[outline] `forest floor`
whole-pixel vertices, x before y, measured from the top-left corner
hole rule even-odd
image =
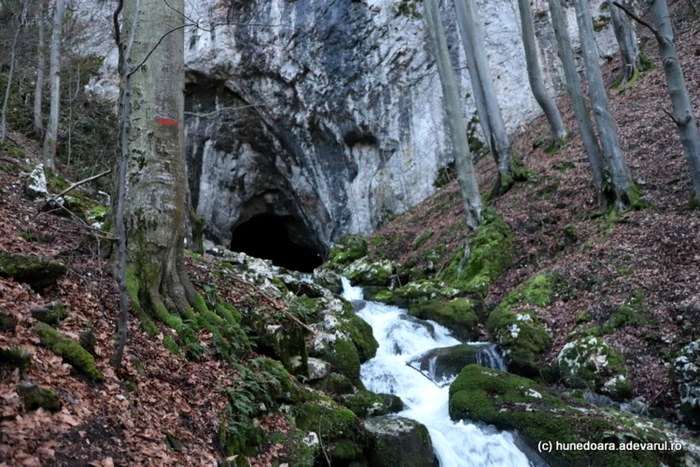
[[[209,356],[198,363],[170,354],[158,339],[152,339],[131,319],[123,373],[117,376],[110,366],[117,309],[117,289],[106,260],[98,254],[98,246],[108,242],[74,220],[37,212],[41,202],[26,199],[18,172],[30,170],[22,161],[10,162],[1,152],[2,162],[13,170],[0,170],[0,249],[53,257],[69,265],[69,273],[40,294],[10,279],[0,278],[0,309],[18,320],[14,333],[0,333],[0,348],[25,347],[33,356],[28,378],[59,393],[63,406],[57,413],[23,410],[17,394],[19,371],[0,366],[0,465],[215,465],[221,454],[217,449],[218,417],[228,403],[220,388],[236,383],[236,369]],[[626,356],[636,394],[669,411],[677,401],[677,393],[670,384],[664,358],[697,336],[700,319],[700,215],[685,208],[691,191],[687,166],[674,123],[660,109],[671,109],[654,37],[640,30],[645,52],[657,65],[628,89],[609,93],[628,163],[650,207],[609,216],[596,208],[589,169],[578,133],[573,133],[568,145],[551,156],[532,142],[548,132],[545,118],[539,118],[513,139],[513,147],[534,175],[530,182],[520,183],[492,203],[514,230],[516,260],[491,288],[486,301],[493,306],[518,284],[540,271],[563,267],[576,274],[596,278],[597,286],[574,300],[554,302],[540,317],[554,338],[548,361],[558,355],[580,312],[588,311],[595,322],[603,323],[620,304],[642,296],[647,319],[638,325],[621,327],[605,339]],[[443,242],[451,251],[464,243],[462,212],[455,181],[438,191],[433,197],[382,227],[374,236],[392,237],[394,258],[405,259],[410,244],[428,228],[436,232],[421,248],[426,249]],[[62,322],[61,332],[76,339],[91,323],[96,338],[95,361],[106,379],[99,385],[71,372],[71,367],[42,344],[32,330],[31,308],[59,299],[68,307],[69,317]],[[700,111],[700,37],[698,21],[675,21],[680,57],[696,111]],[[198,285],[207,283],[217,265],[205,255],[209,265],[188,261],[188,271]],[[218,292],[232,304],[242,303],[250,292],[244,285],[228,284]],[[41,160],[37,145],[13,132],[9,138],[29,159]],[[492,161],[483,160],[478,166],[483,193],[492,185],[496,173]],[[559,103],[568,128],[575,128],[574,114],[565,98]],[[277,446],[263,446],[263,453],[252,465],[267,465]],[[165,431],[185,443],[179,451],[168,448],[164,442]],[[612,81],[619,68],[615,60],[605,68],[608,82]],[[262,420],[263,428],[285,422],[272,416]],[[211,345],[211,336],[200,330],[199,337],[203,346]],[[577,235],[567,241],[564,228],[572,225]],[[139,391],[128,390],[127,381],[135,381]],[[164,327],[162,336],[173,331]]]
[[[663,111],[672,109],[656,41],[647,29],[637,27],[644,52],[655,64],[655,69],[644,73],[628,88],[608,91],[611,107],[618,125],[621,144],[633,176],[643,191],[642,200],[649,206],[620,213],[603,212],[597,207],[591,173],[579,133],[574,130],[566,147],[548,155],[546,144],[536,147],[532,142],[550,137],[546,119],[542,115],[512,138],[512,148],[534,175],[529,181],[516,184],[508,193],[487,204],[501,213],[514,232],[515,259],[513,264],[490,288],[486,304],[493,308],[516,286],[534,275],[548,271],[565,270],[572,274],[572,283],[578,278],[597,284],[588,292],[572,300],[559,299],[538,316],[553,337],[553,344],[543,364],[551,363],[559,353],[576,324],[576,316],[587,311],[595,324],[602,325],[619,306],[633,302],[643,316],[635,325],[621,327],[604,339],[625,356],[636,396],[641,396],[671,417],[679,396],[669,380],[668,361],[675,351],[699,336],[700,308],[700,209],[688,210],[692,184],[675,123]],[[426,201],[388,223],[372,234],[376,244],[389,245],[382,253],[400,262],[445,243],[448,252],[437,269],[446,266],[455,250],[464,244],[464,219],[458,184],[454,180]],[[700,23],[678,9],[688,9],[688,2],[675,2],[673,18],[679,56],[696,114],[700,109]],[[486,192],[495,182],[496,168],[491,158],[483,158],[477,166],[481,191]],[[567,96],[558,102],[567,129],[577,128],[573,110]],[[604,66],[606,83],[612,83],[620,70],[619,55]],[[428,229],[434,233],[417,251],[410,247]]]

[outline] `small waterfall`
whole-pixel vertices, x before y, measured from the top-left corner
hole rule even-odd
[[[476,355],[477,365],[482,366],[502,371],[507,371],[507,369],[500,354],[498,352],[495,344],[490,344],[480,349]]]
[[[441,467],[483,467],[488,466],[529,467],[528,457],[515,446],[513,435],[506,432],[498,432],[492,428],[478,426],[467,421],[454,422],[450,419],[448,411],[449,384],[454,376],[441,385],[422,375],[407,363],[434,349],[461,345],[459,341],[452,337],[447,329],[432,321],[429,326],[416,319],[406,319],[406,310],[374,302],[365,302],[358,315],[372,326],[374,336],[379,344],[377,356],[361,365],[361,381],[372,392],[397,394],[403,400],[406,408],[399,415],[419,421],[428,428],[436,456]],[[484,348],[477,352],[477,358],[493,368],[503,368],[503,362],[493,346],[474,344]],[[351,301],[362,301],[363,295],[361,287],[354,287],[343,277],[343,297]],[[435,359],[425,368],[436,377]]]

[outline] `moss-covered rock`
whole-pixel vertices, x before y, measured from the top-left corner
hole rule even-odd
[[[22,381],[18,386],[18,393],[22,400],[24,408],[28,411],[35,410],[39,408],[53,412],[60,410],[61,404],[59,396],[52,390],[48,388],[41,388],[36,383],[28,381]]]
[[[593,336],[589,336],[573,340],[565,345],[560,352],[556,361],[564,383],[573,388],[588,389],[604,393],[617,400],[628,399],[632,394],[632,383],[627,379],[628,371],[625,365],[624,357],[607,344],[603,339]]]
[[[554,446],[558,443],[610,443],[611,449],[555,449],[538,451],[550,466],[655,466],[661,463],[668,465],[683,465],[683,451],[669,451],[619,450],[611,447],[626,442],[662,442],[671,440],[669,434],[642,419],[610,409],[597,408],[581,399],[569,398],[556,393],[551,388],[540,385],[531,380],[495,370],[470,365],[465,367],[450,388],[449,403],[449,413],[453,420],[465,419],[491,424],[502,430],[517,430],[524,442],[533,450],[537,450],[539,442],[547,442]]]
[[[19,282],[23,282],[28,284],[34,288],[41,288],[49,286],[53,284],[67,272],[68,268],[63,263],[39,256],[16,253],[10,253],[4,250],[0,249],[0,277],[10,277]]]
[[[404,405],[401,399],[397,396],[390,394],[378,394],[365,390],[361,390],[357,392],[358,393],[346,395],[341,398],[346,407],[359,417],[364,418],[385,415],[403,410]]]
[[[392,304],[394,300],[393,296],[393,292],[390,290],[386,290],[386,289],[380,291],[373,296],[371,300],[382,303],[387,304]]]
[[[319,446],[312,437],[308,436],[305,432],[297,428],[293,428],[290,430],[268,432],[265,440],[272,445],[281,446],[281,448],[276,450],[275,458],[272,461],[272,467],[279,467],[284,465],[297,467],[314,467],[314,462],[319,450]]]
[[[263,330],[260,331],[258,343],[258,351],[281,362],[288,371],[292,372],[299,369],[298,373],[308,377],[308,355],[306,347],[306,337],[304,329],[294,324],[285,325],[281,324],[265,324]],[[300,359],[297,365],[293,364],[296,356]]]
[[[512,242],[513,234],[511,229],[499,215],[493,211],[484,210],[484,221],[480,226],[475,235],[468,239],[469,255],[465,262],[464,254],[465,248],[458,249],[449,265],[440,275],[440,279],[445,281],[453,287],[469,293],[475,293],[485,296],[491,283],[502,274],[505,269],[513,262],[514,252]]]
[[[432,320],[448,328],[456,338],[465,341],[472,341],[478,339],[480,334],[477,310],[482,309],[484,305],[482,301],[468,298],[458,298],[450,301],[434,300],[425,300],[417,302],[411,305],[409,309],[409,315],[426,320]]]
[[[343,301],[343,309],[338,315],[340,319],[338,329],[350,337],[357,350],[360,363],[363,363],[375,356],[379,345],[374,336],[370,325],[355,314],[353,306],[348,301]]]
[[[487,327],[494,340],[502,349],[504,360],[513,373],[529,376],[537,373],[537,363],[548,349],[551,343],[551,337],[545,328],[539,323],[536,314],[537,308],[545,308],[551,304],[555,294],[555,288],[559,280],[550,275],[539,275],[521,284],[508,295],[489,315],[487,322]]]
[[[365,429],[367,433],[366,450],[369,464],[374,467],[437,467],[437,462],[433,453],[432,443],[427,428],[419,422],[407,418],[391,416],[383,416],[369,419],[365,421]]]
[[[0,348],[0,364],[4,364],[13,366],[19,369],[21,378],[25,378],[31,362],[31,354],[25,348],[5,349]]]
[[[416,281],[407,283],[402,287],[394,290],[392,300],[397,306],[406,307],[413,303],[423,300],[435,299],[446,300],[457,297],[461,292],[457,289],[447,286],[442,281],[436,280],[421,279]]]
[[[360,366],[361,364],[357,348],[352,341],[343,339],[336,339],[335,342],[325,344],[325,354],[322,358],[331,364],[332,371],[339,373],[347,377],[355,386],[362,387],[360,379]]]
[[[54,353],[62,357],[76,369],[87,376],[94,381],[99,381],[103,380],[103,376],[96,366],[93,356],[82,347],[78,342],[63,335],[45,323],[38,323],[35,327],[36,331],[43,343],[47,345]]]
[[[0,332],[14,332],[17,325],[17,320],[10,314],[0,310]]]
[[[322,287],[326,288],[332,292],[337,294],[342,291],[342,284],[341,277],[334,270],[330,263],[325,263],[313,271],[313,279],[315,283]]]
[[[679,410],[683,422],[693,427],[700,427],[700,340],[696,340],[683,347],[673,362],[672,374],[673,380],[677,385],[680,396],[681,403]]]
[[[54,326],[58,325],[62,320],[66,319],[69,315],[65,306],[59,299],[57,301],[47,304],[41,307],[35,307],[30,310],[32,317],[38,321]]]
[[[329,393],[341,395],[344,394],[351,394],[356,390],[348,377],[339,373],[331,372],[328,376],[315,385],[320,389]]]
[[[367,242],[364,237],[357,235],[345,235],[336,242],[331,249],[329,256],[329,261],[332,266],[336,268],[346,265],[367,255],[368,251],[368,247]]]
[[[342,408],[333,402],[311,402],[296,408],[296,426],[303,430],[315,432],[319,437],[325,451],[331,459],[331,464],[346,464],[352,460],[361,458],[363,451],[361,443],[362,435],[362,429],[359,420],[353,412]]]
[[[369,257],[365,257],[355,261],[345,268],[342,274],[350,281],[352,285],[375,286],[389,286],[391,278],[395,270],[395,265],[391,260],[381,259],[374,260]]]

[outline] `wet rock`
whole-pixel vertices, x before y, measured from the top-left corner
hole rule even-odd
[[[342,291],[342,284],[341,277],[334,271],[329,263],[324,263],[324,264],[315,269],[312,276],[315,283],[330,290],[332,292],[337,294]]]
[[[409,309],[409,315],[426,320],[431,320],[448,328],[457,339],[464,341],[474,341],[478,339],[481,334],[478,317],[478,311],[483,308],[483,301],[466,298],[460,298],[449,301],[437,300],[425,300],[417,302],[411,305]]]
[[[10,253],[4,250],[0,249],[0,276],[5,277],[10,277],[19,282],[24,282],[29,284],[33,288],[42,288],[53,284],[67,272],[68,268],[63,264],[45,257],[15,253]]]
[[[330,264],[336,268],[347,265],[366,256],[368,252],[367,242],[364,237],[357,235],[345,235],[336,241],[330,251],[329,260]]]
[[[387,415],[366,420],[364,425],[367,433],[366,451],[369,462],[373,467],[437,467],[437,463],[433,453],[432,443],[427,428],[415,420]]]
[[[402,287],[395,290],[392,293],[393,302],[398,306],[406,308],[411,304],[422,300],[437,299],[446,300],[457,297],[460,293],[459,290],[446,286],[445,283],[437,280],[430,280],[424,279],[419,281],[410,282]]]
[[[481,366],[494,367],[501,369],[503,364],[496,352],[493,344],[468,345],[464,344],[448,347],[433,349],[409,361],[408,364],[420,371],[430,379],[437,383],[448,383],[453,377],[457,376],[464,367],[471,364],[477,364]]]

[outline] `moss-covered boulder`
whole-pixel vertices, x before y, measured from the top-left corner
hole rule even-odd
[[[0,310],[0,332],[14,332],[17,325],[17,320],[10,314]]]
[[[308,360],[308,376],[310,381],[320,380],[327,377],[329,375],[331,368],[331,364],[320,359],[309,357]]]
[[[335,272],[329,263],[325,263],[313,271],[312,278],[313,276],[314,283],[329,290],[334,293],[339,294],[342,290],[342,283],[340,275]]]
[[[528,280],[517,287],[490,313],[487,322],[487,327],[494,341],[501,347],[504,359],[510,370],[514,373],[529,376],[537,373],[538,362],[549,348],[551,341],[550,335],[537,318],[536,310],[549,306],[553,300],[558,279],[551,275],[540,275]]]
[[[386,259],[373,259],[369,257],[365,257],[355,261],[345,268],[342,273],[353,285],[374,286],[388,286],[395,270],[395,266],[394,262]]]
[[[319,452],[319,444],[317,438],[297,428],[293,428],[290,430],[272,431],[266,434],[266,442],[277,447],[275,450],[276,454],[271,465],[276,467],[285,465],[297,467],[314,467],[315,463],[315,459]]]
[[[53,412],[60,410],[61,404],[59,396],[52,390],[48,388],[41,388],[36,383],[28,381],[22,381],[18,386],[18,393],[22,400],[24,408],[28,411],[35,410],[39,408]]]
[[[385,415],[392,413],[400,412],[405,407],[402,401],[397,395],[387,394],[378,394],[365,390],[361,390],[356,393],[343,396],[341,399],[345,406],[359,417],[364,418]]]
[[[52,260],[45,257],[15,253],[10,253],[4,250],[0,249],[0,277],[10,277],[19,282],[23,282],[28,284],[32,287],[38,289],[52,285],[68,271],[67,266],[57,261]]]
[[[538,450],[550,466],[656,466],[662,463],[669,465],[683,465],[684,452],[680,451],[650,451],[630,449],[617,449],[618,444],[630,442],[663,442],[672,440],[671,435],[649,422],[634,416],[609,409],[598,408],[581,399],[569,398],[558,394],[551,388],[537,384],[532,380],[495,370],[469,365],[463,369],[458,377],[450,387],[449,396],[449,413],[453,420],[465,419],[493,425],[502,430],[517,430],[524,442],[533,450],[537,450],[541,443],[551,443],[552,449]],[[609,450],[602,447],[594,449],[556,448],[557,443],[608,443]]]
[[[426,320],[432,320],[448,328],[456,338],[465,341],[472,341],[477,340],[480,334],[479,323],[477,312],[484,307],[483,302],[479,300],[473,300],[469,298],[459,298],[448,301],[438,300],[425,300],[417,302],[411,305],[409,309],[409,315]]]
[[[461,292],[453,287],[446,286],[444,282],[437,280],[422,279],[416,281],[407,283],[403,287],[393,290],[392,295],[392,301],[398,306],[403,307],[407,307],[411,304],[419,301],[433,299],[448,300],[457,297]]]
[[[34,327],[42,342],[46,345],[56,354],[62,357],[76,369],[94,381],[99,381],[103,380],[103,376],[96,366],[93,356],[88,352],[76,341],[65,336],[50,326],[44,323],[39,323]]]
[[[360,379],[360,366],[361,364],[357,348],[351,340],[343,339],[336,339],[335,342],[329,342],[324,344],[324,349],[321,358],[330,363],[333,372],[339,373],[347,377],[355,386],[362,387]]]
[[[5,349],[0,348],[0,364],[4,364],[13,366],[19,369],[21,378],[25,378],[31,362],[31,355],[29,351],[23,348]]]
[[[38,321],[54,326],[60,324],[60,322],[68,317],[68,313],[64,304],[59,300],[49,303],[43,306],[30,309],[31,316]]]
[[[432,445],[427,428],[419,422],[407,418],[391,416],[380,416],[382,417],[371,418],[365,421],[365,429],[367,434],[366,445],[367,457],[371,466],[376,467],[437,467],[438,463],[434,457]]]
[[[367,242],[364,237],[357,235],[345,235],[336,241],[330,251],[329,257],[329,261],[332,266],[336,268],[346,265],[367,255],[368,251],[368,247]]]
[[[469,293],[475,293],[485,296],[491,283],[502,274],[505,269],[511,265],[514,255],[514,249],[512,244],[513,234],[511,229],[505,222],[501,216],[494,211],[484,210],[484,221],[475,234],[467,240],[469,255],[465,258],[465,248],[458,249],[448,266],[440,275],[440,279],[445,281],[453,287]]]
[[[258,346],[258,351],[263,354],[280,361],[288,371],[303,375],[308,377],[308,355],[306,345],[306,339],[305,330],[298,325],[290,323],[286,325],[280,324],[266,324],[259,335]]]
[[[566,385],[573,388],[588,389],[603,393],[617,400],[628,399],[632,394],[632,385],[628,378],[628,371],[625,365],[624,357],[607,344],[603,339],[593,336],[587,336],[570,341],[563,347],[558,356],[556,362],[563,381]]]
[[[488,350],[495,346],[489,343],[483,344],[474,344],[468,345],[464,344],[453,346],[433,349],[407,362],[407,364],[420,371],[430,379],[438,383],[451,380],[454,377],[466,366],[472,364],[484,364],[481,366],[487,366],[492,365],[496,362],[491,362]]]
[[[315,387],[331,394],[341,395],[346,394],[351,394],[355,392],[355,387],[348,377],[339,373],[331,372],[329,375],[317,383]]]
[[[315,432],[319,437],[326,454],[330,457],[332,466],[336,464],[345,465],[354,460],[362,458],[363,450],[361,442],[363,430],[359,420],[353,412],[330,401],[318,401],[304,404],[296,408],[296,426],[303,430]]]
[[[700,340],[696,340],[683,347],[676,358],[674,359],[672,373],[673,379],[677,385],[680,396],[681,403],[679,409],[682,421],[687,424],[693,427],[700,427]]]

